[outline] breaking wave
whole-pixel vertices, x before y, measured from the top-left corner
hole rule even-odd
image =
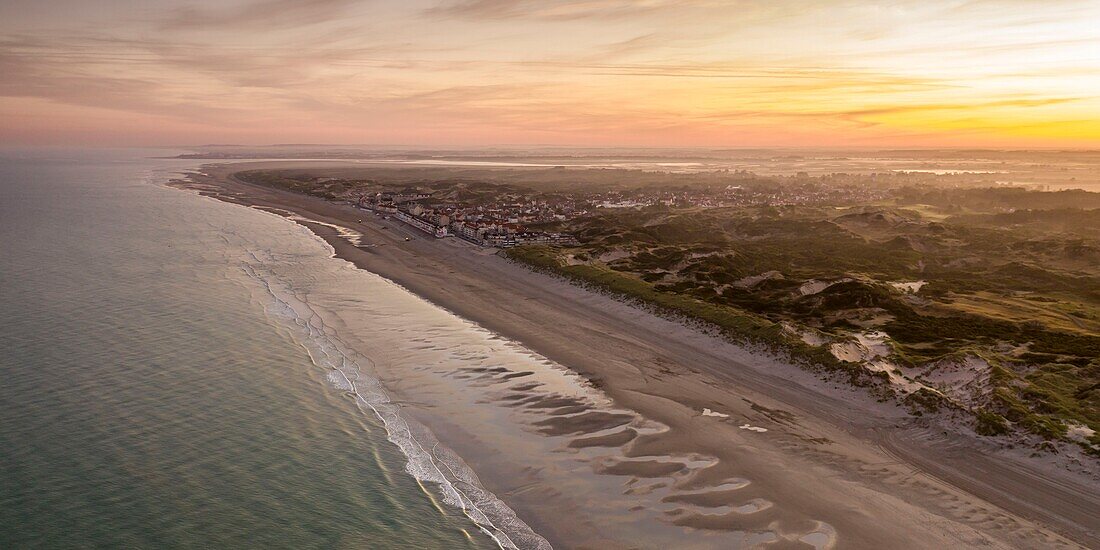
[[[307,301],[294,293],[289,286],[264,267],[265,261],[252,251],[250,260],[243,263],[242,270],[257,286],[267,314],[279,326],[287,330],[293,340],[307,352],[313,364],[326,371],[325,378],[335,389],[348,393],[362,412],[369,411],[381,421],[389,439],[407,458],[405,470],[418,481],[434,485],[445,504],[459,510],[502,548],[519,550],[551,548],[550,544],[516,516],[515,512],[493,494],[482,487],[476,475],[457,454],[441,444],[427,428],[402,414],[400,405],[393,401],[377,378],[372,376],[373,365],[370,360],[346,346]]]

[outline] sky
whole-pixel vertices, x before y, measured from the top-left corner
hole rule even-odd
[[[520,145],[611,147],[1100,147],[1100,1],[944,0],[869,2],[842,0],[205,0],[0,0],[0,146],[121,146],[306,143],[465,147]]]

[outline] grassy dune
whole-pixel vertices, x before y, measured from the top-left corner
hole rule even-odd
[[[948,215],[929,197],[921,196],[923,207],[883,206],[841,209],[805,207],[678,210],[655,208],[584,218],[564,228],[579,234],[583,245],[572,249],[524,247],[506,251],[511,258],[667,310],[714,324],[735,340],[758,342],[786,352],[805,363],[849,372],[857,382],[883,376],[838,359],[824,346],[809,346],[781,324],[812,331],[833,342],[844,342],[871,331],[884,332],[897,373],[927,386],[907,396],[908,403],[931,410],[944,404],[973,412],[976,431],[987,434],[1005,433],[1015,426],[1050,439],[1071,438],[1095,452],[1100,436],[1088,437],[1088,430],[1100,430],[1100,240],[1089,229],[1100,220],[1100,210],[1072,209],[1075,230],[1065,231],[1065,217],[1044,211],[1014,214],[1015,224],[974,209]],[[948,367],[976,357],[989,367],[976,375],[963,396],[957,388],[938,385]],[[1001,204],[1019,196],[997,192],[990,198],[968,191],[965,199],[974,205]],[[920,289],[913,293],[895,283],[920,281]]]

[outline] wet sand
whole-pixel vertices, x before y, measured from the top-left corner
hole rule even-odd
[[[1040,460],[1017,459],[969,436],[950,433],[840,383],[825,382],[801,370],[603,296],[529,270],[457,239],[436,240],[402,223],[328,201],[239,182],[230,176],[244,165],[206,166],[207,176],[194,178],[199,188],[228,201],[285,210],[318,222],[305,224],[332,245],[340,257],[399,284],[427,300],[525,346],[588,379],[614,401],[614,405],[663,427],[640,433],[629,414],[590,409],[586,404],[542,397],[516,373],[495,373],[495,383],[505,384],[518,407],[551,412],[532,423],[532,429],[560,442],[560,447],[590,453],[591,471],[608,485],[607,501],[638,500],[638,515],[656,491],[668,506],[660,519],[704,541],[720,532],[778,533],[778,538],[745,540],[775,547],[912,548],[988,546],[1014,548],[1099,546],[1100,489],[1094,477],[1068,473]],[[471,442],[459,427],[426,409],[421,420],[475,469],[484,484],[557,547],[625,547],[614,530],[570,511],[567,495],[557,499],[532,471],[538,464],[515,465]],[[267,166],[332,168],[335,164],[282,162]],[[339,234],[342,226],[364,235],[359,246]]]

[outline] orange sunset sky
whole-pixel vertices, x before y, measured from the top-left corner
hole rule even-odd
[[[0,0],[0,145],[176,145],[210,143],[334,143],[458,146],[545,144],[587,146],[867,146],[1100,147],[1100,2],[989,0],[866,2],[845,1],[599,0],[231,0],[202,2],[97,0]]]

